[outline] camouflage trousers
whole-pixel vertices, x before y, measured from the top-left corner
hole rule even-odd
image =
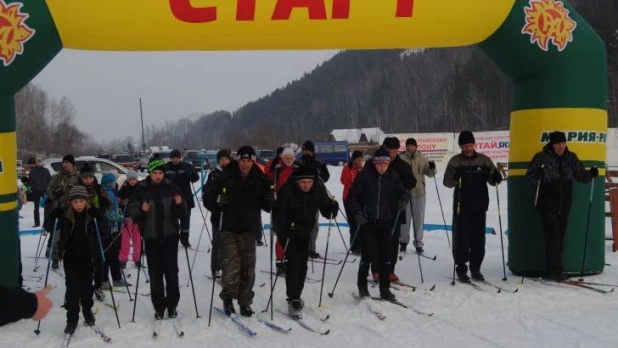
[[[224,231],[220,233],[219,248],[219,262],[222,272],[222,290],[218,296],[222,299],[237,299],[240,305],[251,305],[254,295],[253,289],[255,281],[256,249],[255,234],[251,231],[240,233]]]

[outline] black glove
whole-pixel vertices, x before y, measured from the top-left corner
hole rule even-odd
[[[55,197],[59,197],[63,195],[64,193],[64,192],[62,188],[59,188],[54,191],[53,190],[53,194]]]
[[[330,214],[329,219],[335,219],[339,211],[339,205],[337,201],[333,200],[331,200],[328,204],[328,210]]]
[[[180,232],[180,241],[183,246],[189,244],[189,232]]]
[[[596,166],[592,166],[589,171],[589,172],[592,177],[592,178],[596,178],[599,174],[598,168]]]
[[[407,207],[408,203],[408,202],[404,200],[400,200],[398,203],[398,207],[397,205],[399,211],[405,211]]]
[[[358,226],[361,226],[367,223],[367,219],[366,218],[362,212],[357,212],[354,217],[356,222]]]
[[[276,196],[275,191],[273,186],[270,187],[272,188],[268,190],[264,197],[264,198],[266,202],[271,204],[275,202],[276,198]]]
[[[464,172],[464,168],[463,167],[459,167],[455,169],[455,173],[454,177],[455,181],[457,181],[463,176]]]
[[[429,161],[428,164],[430,170],[435,171],[436,167],[435,162],[433,161]]]
[[[223,207],[228,204],[229,204],[229,200],[230,198],[227,194],[226,190],[224,189],[219,195],[217,201],[218,205],[222,207]]]
[[[501,175],[500,171],[496,170],[493,175],[493,179],[496,184],[500,184],[503,179],[502,175]]]

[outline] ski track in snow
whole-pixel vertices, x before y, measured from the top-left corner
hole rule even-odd
[[[425,248],[429,254],[438,256],[436,261],[421,259],[425,284],[436,284],[435,291],[393,291],[399,300],[419,310],[436,313],[431,317],[420,316],[411,310],[384,302],[372,303],[387,317],[382,322],[349,294],[356,290],[357,263],[346,265],[333,298],[329,296],[341,265],[327,265],[322,301],[322,308],[318,308],[321,283],[306,283],[303,295],[306,305],[319,314],[330,314],[330,320],[322,323],[310,313],[304,314],[316,327],[332,329],[329,335],[323,336],[307,331],[288,318],[275,312],[274,323],[293,329],[287,334],[278,333],[253,319],[241,319],[259,334],[249,337],[226,318],[213,310],[212,325],[208,327],[209,306],[212,281],[202,275],[210,273],[210,244],[204,232],[193,275],[200,319],[196,318],[191,288],[187,287],[188,273],[184,252],[179,254],[179,279],[181,295],[179,310],[184,337],[178,338],[170,320],[164,320],[158,339],[151,338],[153,313],[150,297],[138,296],[135,323],[131,323],[133,304],[126,294],[114,293],[116,301],[120,303],[119,316],[122,328],[118,329],[113,309],[95,301],[98,308],[97,323],[113,341],[106,343],[81,321],[69,347],[129,347],[134,348],[211,346],[237,344],[260,348],[285,347],[349,347],[353,346],[398,347],[404,346],[451,347],[616,347],[618,332],[613,325],[618,309],[615,293],[604,295],[570,286],[542,284],[529,279],[518,285],[521,278],[507,272],[508,281],[503,282],[499,235],[487,235],[486,253],[482,271],[491,282],[512,289],[519,288],[518,294],[498,293],[491,287],[483,286],[486,291],[479,291],[465,284],[450,285],[453,263],[443,230],[425,233]],[[55,271],[49,274],[49,283],[58,286],[49,294],[55,306],[41,325],[41,335],[35,336],[36,321],[26,320],[0,328],[0,347],[36,347],[61,346],[66,312],[61,306],[64,295],[64,281]],[[39,271],[33,273],[34,257],[39,235],[21,236],[24,275],[44,276],[48,260],[41,259]],[[253,310],[270,320],[270,311],[261,314],[268,300],[270,276],[257,271]],[[443,224],[433,179],[427,178],[426,224]],[[404,282],[419,286],[418,259],[412,254],[397,264],[397,272]],[[612,253],[610,240],[606,245],[606,262],[614,266],[607,266],[602,274],[590,278],[598,282],[616,283],[618,272],[618,256]],[[442,177],[439,173],[437,179],[447,224],[451,221],[452,191],[441,186]],[[329,257],[343,259],[345,250],[336,229],[331,229]],[[342,167],[329,167],[331,177],[327,187],[341,201],[342,186],[338,183]],[[197,206],[192,213],[191,242],[196,248],[202,225],[202,217]],[[275,307],[286,311],[285,279],[278,279],[274,297]],[[490,205],[486,223],[500,233],[495,195],[490,193]],[[30,229],[33,223],[32,202],[22,208],[20,223],[21,229]],[[270,248],[257,247],[257,269],[269,269]],[[507,185],[500,185],[503,231],[508,227]],[[131,292],[133,296],[137,279],[137,270],[130,261],[124,272],[130,274]],[[328,227],[322,227],[318,242],[319,253],[324,254]],[[322,276],[322,264],[317,263],[312,271],[310,263],[308,274],[316,279]],[[26,284],[33,288],[42,287],[44,279],[38,282],[34,279],[26,279]],[[150,292],[142,273],[140,277],[140,292]],[[214,306],[221,306],[218,283],[215,288]],[[341,227],[345,241],[349,242],[349,228]],[[270,223],[269,214],[262,213],[263,223]],[[378,295],[378,288],[370,288],[371,295]],[[270,246],[270,234],[266,229],[266,241]],[[505,253],[508,248],[508,239],[505,235]],[[107,301],[111,301],[109,291],[105,291]],[[189,250],[191,261],[195,251]],[[345,222],[340,214],[338,222]],[[264,281],[266,286],[258,287]]]

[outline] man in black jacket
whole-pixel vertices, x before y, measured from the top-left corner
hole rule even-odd
[[[251,306],[254,295],[253,288],[255,281],[256,246],[255,239],[255,230],[260,227],[261,215],[261,210],[269,212],[274,201],[274,192],[266,175],[255,165],[256,157],[255,150],[249,146],[243,146],[237,152],[237,160],[224,169],[215,189],[207,193],[204,201],[209,210],[215,210],[217,205],[221,206],[222,222],[222,229],[220,233],[219,252],[219,262],[222,269],[222,290],[218,296],[223,300],[224,312],[229,315],[236,312],[233,305],[233,298],[238,300],[241,315],[246,316],[254,315]]]
[[[378,254],[379,266],[379,280],[380,296],[387,300],[394,300],[395,296],[390,291],[390,278],[392,243],[397,244],[399,238],[391,234],[398,211],[405,210],[409,199],[408,191],[403,186],[396,171],[388,171],[390,160],[388,153],[384,148],[380,148],[375,153],[370,166],[366,166],[364,170],[359,173],[348,196],[349,203],[357,224],[361,226],[359,233],[361,240],[361,261],[359,267],[357,282],[360,297],[366,297],[370,295],[367,286],[367,274],[374,255]]]
[[[212,235],[211,266],[211,272],[213,276],[217,278],[220,277],[219,272],[221,268],[219,264],[219,254],[220,228],[221,209],[219,205],[215,205],[210,207],[207,203],[207,199],[209,195],[216,195],[216,191],[218,183],[221,179],[221,175],[223,171],[232,161],[231,150],[227,149],[221,149],[216,154],[218,166],[209,173],[208,178],[203,190],[202,200],[205,207],[210,210],[211,214]]]
[[[383,146],[386,150],[390,159],[389,170],[397,173],[402,184],[406,190],[410,191],[416,187],[416,179],[413,174],[410,165],[401,159],[399,155],[400,142],[398,138],[394,137],[388,137],[383,140]],[[401,234],[401,225],[405,225],[408,218],[406,215],[405,209],[400,215],[396,225],[393,237],[393,242],[390,253],[391,258],[390,281],[398,281],[399,279],[395,272],[395,267],[398,259],[399,241]]]
[[[20,287],[11,288],[0,285],[0,326],[23,319],[31,318],[34,320],[41,320],[46,317],[53,305],[47,294],[54,288],[50,285],[34,293],[30,293]]]
[[[315,157],[315,145],[311,140],[307,140],[302,146],[302,155],[299,160],[299,164],[309,166],[313,168],[317,174],[316,177],[318,184],[324,185],[329,180],[330,176],[329,172],[325,163],[324,163]],[[311,240],[309,254],[310,258],[320,258],[320,254],[316,250],[316,243],[319,230],[319,217],[316,212],[316,223],[311,233]]]
[[[39,206],[40,200],[46,192],[51,181],[51,175],[48,169],[43,167],[43,161],[40,157],[36,157],[36,166],[30,171],[29,176],[29,180],[31,187],[32,195],[34,206],[34,217],[35,223],[33,227],[40,227],[40,219]]]
[[[502,181],[502,177],[490,158],[475,151],[475,140],[471,131],[462,131],[459,136],[458,143],[462,152],[449,160],[444,174],[443,185],[449,188],[455,188],[453,202],[453,253],[458,279],[463,282],[471,282],[467,274],[468,268],[466,264],[469,260],[471,275],[473,279],[483,281],[484,277],[480,271],[485,252],[485,241],[486,213],[489,203],[487,183],[493,186],[497,185]]]
[[[191,211],[195,206],[193,196],[192,184],[198,181],[199,177],[192,164],[185,162],[181,162],[181,154],[179,150],[176,149],[170,152],[170,162],[166,163],[165,168],[165,175],[168,180],[181,189],[182,195],[184,200],[188,206],[188,214],[181,219],[180,243],[185,247],[190,248],[191,246],[189,239]]]
[[[142,233],[150,278],[151,299],[155,310],[155,320],[162,320],[166,309],[170,318],[177,317],[176,309],[180,298],[178,276],[178,249],[180,222],[188,213],[188,207],[180,189],[165,178],[165,161],[159,157],[153,157],[148,164],[149,176],[140,182],[129,204],[129,214],[135,223],[139,223]]]
[[[598,176],[598,170],[596,166],[592,166],[588,172],[575,153],[570,151],[566,144],[566,136],[563,132],[555,131],[550,134],[550,142],[544,146],[543,150],[533,157],[526,174],[527,179],[535,186],[537,194],[535,198],[536,207],[539,211],[545,235],[546,267],[546,277],[553,280],[561,281],[567,279],[568,275],[562,272],[562,249],[572,202],[573,180],[583,183],[589,182]]]
[[[301,318],[303,301],[300,300],[305,281],[307,270],[307,263],[311,232],[315,225],[318,211],[327,219],[335,218],[340,207],[337,202],[330,199],[323,185],[315,185],[315,177],[317,173],[313,167],[302,165],[292,174],[292,178],[281,189],[275,207],[275,230],[279,241],[284,247],[284,257],[287,261],[286,274],[286,290],[289,315],[294,318]]]

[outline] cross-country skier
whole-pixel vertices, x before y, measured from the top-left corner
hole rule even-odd
[[[250,307],[253,301],[254,294],[252,290],[255,282],[255,268],[256,258],[255,229],[259,227],[261,216],[261,210],[269,212],[275,197],[269,181],[265,174],[255,165],[256,157],[255,150],[249,146],[243,146],[237,152],[237,160],[224,169],[220,179],[216,184],[216,189],[208,192],[205,199],[208,209],[212,211],[217,204],[221,206],[221,212],[223,221],[219,245],[219,260],[222,271],[222,290],[218,296],[222,299],[225,313],[229,315],[235,312],[232,300],[237,299],[240,309],[240,314],[244,316],[252,316],[254,312]]]
[[[409,195],[395,171],[388,170],[391,159],[388,153],[383,147],[375,152],[370,166],[365,166],[364,170],[359,173],[348,196],[356,223],[361,226],[359,234],[361,241],[361,261],[359,267],[357,283],[360,298],[369,296],[367,285],[367,277],[370,265],[376,253],[379,264],[379,280],[380,296],[387,300],[394,300],[395,296],[390,291],[390,278],[392,241],[398,242],[398,238],[391,234],[392,229],[395,228],[397,212],[405,209],[409,199]]]
[[[546,268],[545,278],[560,281],[568,279],[568,275],[562,272],[562,256],[563,242],[567,227],[572,202],[573,180],[586,184],[599,175],[597,166],[592,166],[588,172],[575,153],[569,150],[565,133],[558,131],[550,133],[550,142],[544,146],[542,151],[535,154],[527,170],[526,177],[538,190],[537,205],[545,234]]]
[[[150,278],[151,300],[155,310],[155,320],[163,319],[166,308],[169,317],[174,319],[177,315],[177,307],[180,297],[178,275],[178,251],[180,222],[188,213],[188,206],[182,196],[182,190],[165,178],[165,161],[160,157],[156,156],[150,159],[148,167],[149,176],[140,182],[129,204],[129,214],[135,222],[140,224],[140,229],[142,233]]]
[[[471,282],[467,274],[468,268],[467,263],[468,261],[472,279],[484,281],[484,277],[480,271],[485,252],[486,213],[489,203],[487,183],[493,186],[498,185],[502,180],[502,176],[495,166],[490,158],[475,151],[475,139],[472,132],[466,130],[459,134],[458,143],[461,149],[461,153],[452,157],[448,162],[443,181],[444,187],[455,188],[453,202],[453,254],[458,279],[463,282]]]
[[[78,324],[80,304],[85,323],[91,326],[95,324],[95,318],[92,312],[94,287],[93,282],[94,268],[101,268],[101,241],[109,238],[104,229],[97,230],[94,220],[96,219],[99,225],[104,219],[104,215],[100,210],[89,205],[90,197],[85,187],[80,185],[74,185],[67,194],[70,204],[67,208],[58,207],[49,215],[52,220],[58,219],[58,229],[60,237],[57,244],[59,255],[62,256],[64,268],[66,289],[64,301],[64,306],[67,311],[67,323],[64,332],[68,334],[73,334]]]
[[[350,207],[350,203],[348,199],[349,193],[358,174],[363,169],[364,163],[364,159],[362,151],[354,151],[352,154],[352,160],[343,168],[340,180],[344,186],[343,195],[343,201],[350,231],[350,249],[352,253],[356,254],[360,252],[360,245],[359,238],[354,239],[354,235],[357,230],[357,225]]]
[[[316,185],[314,181],[317,173],[313,167],[302,164],[294,173],[291,180],[284,185],[279,192],[275,207],[276,211],[275,229],[279,242],[285,246],[284,256],[287,261],[286,282],[288,307],[290,316],[294,318],[301,318],[303,302],[301,296],[305,281],[307,270],[307,263],[311,232],[316,222],[316,215],[318,211],[327,219],[335,218],[340,207],[337,202],[329,198],[323,185]]]
[[[190,223],[191,211],[195,206],[193,196],[193,192],[191,184],[196,182],[199,180],[199,176],[197,172],[195,172],[193,165],[189,163],[181,161],[181,154],[179,150],[176,149],[170,152],[170,162],[166,163],[165,168],[165,175],[168,180],[181,189],[184,201],[188,204],[188,214],[181,219],[181,226],[180,241],[183,246],[188,248],[192,246],[189,241]]]
[[[131,248],[131,241],[133,245],[133,253],[132,258],[135,265],[139,268],[141,265],[141,238],[138,224],[133,222],[132,218],[128,217],[126,211],[134,192],[137,188],[138,180],[137,173],[130,169],[126,175],[126,179],[119,191],[120,206],[123,211],[125,218],[122,229],[122,233],[121,248],[119,258],[122,269],[125,268],[129,258],[130,246]]]

